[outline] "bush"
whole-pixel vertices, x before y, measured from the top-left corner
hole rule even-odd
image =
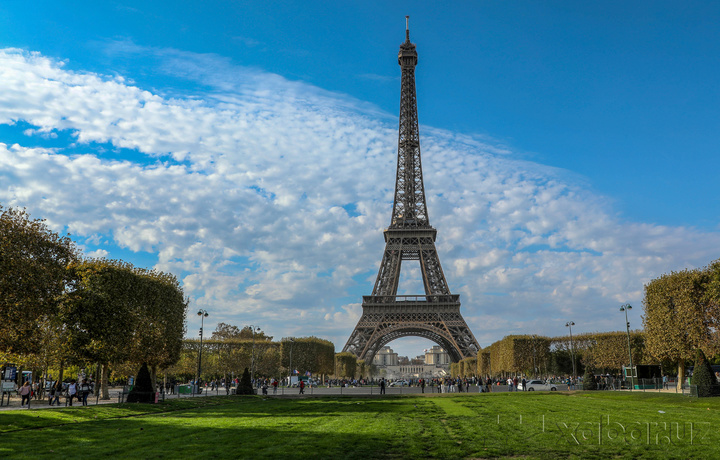
[[[583,378],[583,390],[597,390],[598,388],[595,376],[590,370],[586,370],[586,371]]]
[[[717,395],[717,379],[711,367],[702,350],[698,349],[692,376],[690,384],[697,385],[698,397],[707,397]]]
[[[133,388],[128,395],[127,402],[155,403],[155,393],[148,368],[146,363],[143,363],[139,371]]]
[[[248,368],[245,369],[241,378],[237,389],[235,394],[242,395],[253,395],[254,393],[250,376]]]

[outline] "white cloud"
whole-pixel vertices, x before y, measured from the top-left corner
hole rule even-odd
[[[196,306],[213,310],[214,319],[241,325],[257,322],[272,335],[322,335],[341,348],[360,314],[360,295],[370,293],[383,248],[382,230],[389,222],[395,174],[396,122],[362,103],[274,75],[235,67],[222,58],[156,49],[159,69],[199,81],[211,88],[207,93],[160,95],[131,85],[123,78],[65,70],[64,64],[35,53],[6,49],[0,52],[0,124],[27,123],[25,145],[0,144],[0,204],[27,207],[33,216],[46,218],[55,229],[69,231],[79,243],[97,248],[88,254],[113,257],[115,248],[157,254],[157,269],[177,273]],[[512,152],[489,141],[421,127],[426,192],[431,222],[438,230],[437,245],[451,290],[462,295],[463,313],[483,346],[509,333],[562,334],[565,319],[574,319],[579,331],[619,329],[623,322],[612,313],[621,302],[639,303],[644,282],[671,269],[703,265],[717,256],[707,249],[720,247],[720,233],[620,221],[604,198],[590,193],[568,172],[514,159]],[[61,131],[73,132],[74,139],[60,149],[33,148],[35,137],[57,139]],[[122,148],[142,153],[141,159],[109,160],[102,150]],[[417,269],[403,273],[408,284],[419,281]],[[128,43],[125,52],[138,52]]]

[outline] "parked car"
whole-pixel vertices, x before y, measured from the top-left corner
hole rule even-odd
[[[547,383],[541,380],[530,380],[526,382],[527,391],[536,391],[534,390],[543,391],[557,391],[557,387],[555,384]],[[525,391],[521,382],[518,386],[518,391]]]

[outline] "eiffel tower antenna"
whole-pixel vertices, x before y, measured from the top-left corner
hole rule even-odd
[[[394,200],[390,226],[384,231],[386,245],[372,294],[363,298],[363,314],[343,350],[368,361],[384,346],[395,339],[407,336],[419,336],[433,341],[446,350],[454,362],[476,355],[480,348],[474,336],[461,315],[459,296],[451,294],[441,266],[435,245],[437,230],[429,224],[422,173],[414,70],[418,61],[416,46],[409,40],[409,16],[406,16],[406,41],[400,45],[398,60],[401,70],[401,97],[399,123],[397,168]],[[403,260],[418,260],[420,264],[425,295],[397,295],[401,266]]]

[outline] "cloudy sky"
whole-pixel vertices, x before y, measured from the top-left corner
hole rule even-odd
[[[513,333],[565,334],[565,321],[575,321],[573,332],[620,330],[625,326],[618,305],[632,303],[631,326],[640,327],[643,284],[666,271],[703,266],[720,256],[720,203],[718,135],[720,131],[720,5],[716,2],[532,2],[458,1],[442,7],[433,2],[148,1],[71,2],[11,0],[0,4],[0,205],[26,207],[33,217],[44,218],[55,231],[70,234],[87,256],[115,258],[177,274],[191,300],[188,335],[197,336],[199,307],[210,311],[206,331],[221,321],[241,326],[254,324],[276,337],[313,335],[333,340],[339,352],[360,316],[361,295],[370,295],[384,247],[382,230],[389,224],[395,175],[400,74],[396,56],[409,13],[411,36],[420,56],[416,74],[424,173],[431,225],[438,229],[437,247],[451,291],[461,295],[462,312],[482,347]],[[404,263],[399,293],[420,294],[419,265]],[[389,344],[403,355],[415,356],[432,343],[408,337]]]

